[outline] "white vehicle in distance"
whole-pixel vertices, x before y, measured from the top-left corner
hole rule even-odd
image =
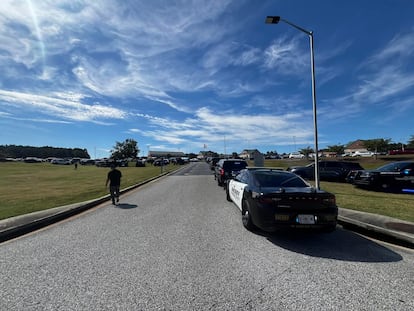
[[[51,164],[64,165],[70,165],[71,163],[71,161],[67,159],[57,158],[54,159],[50,161]]]
[[[289,154],[289,159],[301,159],[305,158],[305,155],[304,155],[299,152],[293,152]]]
[[[361,151],[357,151],[355,152],[350,156],[355,157],[371,157],[375,155],[375,153],[373,152],[367,151],[365,152]]]

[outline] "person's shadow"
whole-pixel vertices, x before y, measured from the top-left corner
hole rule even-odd
[[[114,207],[117,207],[115,208],[126,209],[131,209],[136,208],[139,206],[135,204],[121,203],[120,203]]]

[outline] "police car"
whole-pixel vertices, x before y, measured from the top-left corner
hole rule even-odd
[[[242,223],[249,230],[254,230],[256,227],[266,231],[273,231],[284,228],[297,228],[322,229],[323,231],[330,232],[335,230],[337,222],[338,210],[335,195],[325,191],[315,189],[303,179],[296,174],[278,169],[268,168],[259,168],[249,167],[244,169],[233,179],[227,180],[226,194],[227,200],[232,202],[240,209],[242,216]]]
[[[353,183],[358,187],[391,192],[401,192],[414,193],[414,161],[401,161],[399,162],[393,162],[380,167],[374,170],[367,170],[357,171],[353,179]]]

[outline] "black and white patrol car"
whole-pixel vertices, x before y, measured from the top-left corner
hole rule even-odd
[[[353,181],[354,185],[363,188],[391,192],[395,192],[414,193],[414,161],[401,161],[399,162],[392,162],[373,170],[364,170],[356,171],[353,176]]]
[[[296,174],[286,171],[269,168],[246,168],[239,173],[235,178],[227,181],[226,194],[228,201],[232,201],[241,211],[243,224],[248,230],[252,230],[257,227],[265,231],[274,231],[278,229],[289,228],[307,228],[322,229],[323,231],[330,232],[335,230],[337,222],[338,210],[335,195],[321,190],[317,190]]]

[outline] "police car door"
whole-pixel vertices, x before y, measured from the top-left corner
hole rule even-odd
[[[235,179],[231,182],[232,186],[230,190],[230,196],[234,202],[241,211],[242,208],[242,201],[243,197],[244,189],[247,185],[247,179],[248,175],[247,171],[243,171],[238,175],[237,175]]]

